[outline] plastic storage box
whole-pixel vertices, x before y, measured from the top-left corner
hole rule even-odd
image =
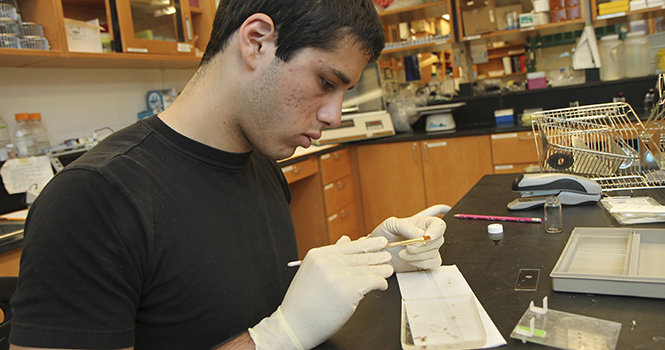
[[[575,228],[551,274],[553,281],[553,290],[558,291],[665,298],[665,229],[596,228]]]

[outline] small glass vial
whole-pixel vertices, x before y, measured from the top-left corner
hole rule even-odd
[[[562,220],[562,211],[560,203],[557,196],[550,196],[546,198],[546,202],[544,206],[544,213],[546,229],[546,233],[558,233],[562,232],[563,225]]]

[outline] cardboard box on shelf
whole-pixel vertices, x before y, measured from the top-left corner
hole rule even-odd
[[[89,52],[102,53],[103,51],[100,31],[104,28],[99,25],[99,20],[97,19],[86,22],[66,18],[64,19],[67,39],[68,50],[72,52]]]
[[[520,28],[523,28],[532,27],[535,25],[534,21],[534,13],[524,13],[519,15],[519,24]]]
[[[537,13],[545,12],[549,12],[550,9],[549,0],[534,0],[533,4],[534,10]]]
[[[461,3],[463,25],[464,29],[464,36],[477,35],[497,30],[497,25],[495,15],[495,4],[494,0],[489,0],[485,1],[469,1]]]
[[[508,25],[507,15],[511,13],[511,12],[515,12],[516,16],[515,20],[517,20],[517,17],[523,12],[521,3],[513,5],[497,7],[495,11],[496,15],[497,29],[500,30],[504,30],[509,29],[509,23]],[[517,23],[514,24],[517,26]]]

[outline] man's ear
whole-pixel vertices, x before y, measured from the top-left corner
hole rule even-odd
[[[239,48],[244,62],[252,69],[256,68],[261,58],[267,57],[271,59],[270,54],[274,55],[274,49],[276,36],[274,23],[268,15],[260,13],[256,13],[246,19],[239,29]]]

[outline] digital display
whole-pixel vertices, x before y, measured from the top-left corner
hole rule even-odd
[[[342,120],[339,126],[338,126],[334,128],[327,127],[329,128],[324,128],[323,130],[342,129],[342,128],[353,127],[355,126],[354,120],[350,119],[351,120]]]
[[[372,120],[374,121],[369,121],[365,122],[366,128],[367,130],[371,130],[382,129],[383,127],[382,121],[380,120]]]

